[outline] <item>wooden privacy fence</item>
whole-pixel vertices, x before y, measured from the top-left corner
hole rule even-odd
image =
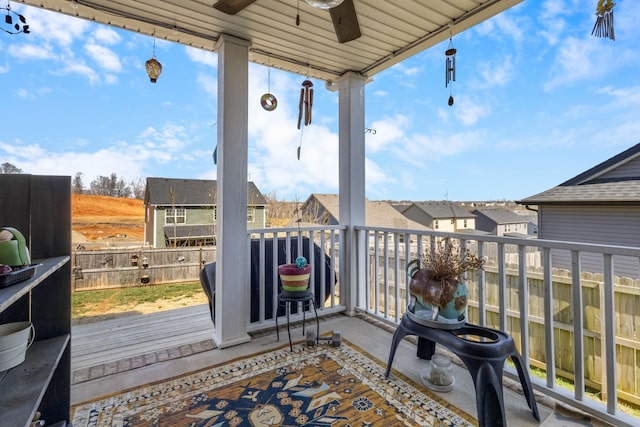
[[[215,261],[216,255],[216,247],[186,247],[171,249],[114,249],[94,251],[75,251],[72,256],[72,269],[73,289],[77,291],[127,287],[146,285],[176,283],[198,281],[201,268],[205,264]]]
[[[614,289],[616,304],[615,314],[617,358],[617,378],[618,398],[640,406],[640,371],[638,362],[640,358],[640,338],[637,333],[640,322],[640,280],[616,278]],[[583,327],[585,386],[600,393],[606,393],[604,373],[604,342],[601,338],[604,313],[600,303],[603,299],[603,275],[582,272],[582,294],[584,310]],[[553,269],[553,311],[556,375],[573,381],[574,365],[572,295],[572,279],[569,271]],[[528,304],[529,312],[529,345],[531,366],[546,370],[544,299],[544,284],[542,268],[529,267],[527,272],[529,292]],[[518,298],[519,291],[517,266],[507,266],[506,294],[507,298],[507,329],[519,347],[521,337]],[[500,329],[499,306],[498,272],[486,268],[487,326]],[[469,283],[469,322],[478,322],[478,312],[477,308],[478,294],[476,283]]]

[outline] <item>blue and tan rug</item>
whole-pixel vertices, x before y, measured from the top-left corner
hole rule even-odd
[[[73,427],[197,427],[274,426],[469,426],[477,424],[473,418],[429,394],[425,387],[395,373],[388,379],[384,377],[385,365],[348,342],[337,348],[327,345],[308,347],[303,344],[295,345],[291,353],[288,346],[168,380],[78,405],[72,408]]]

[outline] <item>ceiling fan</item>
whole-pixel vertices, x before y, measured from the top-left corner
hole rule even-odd
[[[314,7],[322,9],[328,9],[333,23],[337,38],[339,43],[345,43],[356,39],[360,37],[361,33],[355,8],[352,0],[303,0],[308,4]],[[257,0],[219,0],[212,6],[216,9],[227,14],[233,15],[239,12]]]

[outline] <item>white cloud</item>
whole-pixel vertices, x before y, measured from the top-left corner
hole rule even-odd
[[[571,84],[577,81],[591,79],[604,75],[613,68],[620,65],[622,58],[614,56],[620,54],[620,52],[609,49],[602,44],[602,40],[591,37],[584,39],[580,39],[573,37],[569,37],[563,41],[556,54],[554,62],[551,66],[551,79],[544,84],[544,89],[548,91],[563,85]]]
[[[199,73],[197,77],[197,82],[202,88],[205,92],[212,96],[217,96],[217,74],[212,73],[208,74]]]
[[[82,36],[84,32],[88,30],[91,24],[87,21],[59,13],[50,12],[43,9],[30,7],[28,11],[27,19],[31,30],[29,37],[40,38],[63,47],[70,47],[74,41]]]
[[[514,70],[512,59],[510,55],[507,55],[499,61],[488,62],[490,61],[482,62],[478,65],[478,73],[481,79],[479,87],[485,89],[499,86],[503,86],[507,84],[511,81]]]
[[[98,41],[105,44],[110,45],[115,45],[121,42],[121,36],[114,30],[108,27],[103,26],[99,26],[93,33],[93,37]]]
[[[507,36],[517,43],[523,42],[524,37],[524,33],[526,26],[523,21],[528,18],[519,16],[517,14],[507,11],[496,16],[475,26],[474,29],[480,36],[485,37],[499,38],[503,35]]]
[[[23,44],[21,45],[11,45],[8,50],[9,54],[14,57],[21,60],[40,60],[57,59],[57,56],[54,54],[49,46],[42,46],[31,44]]]
[[[366,146],[368,151],[372,153],[384,150],[389,146],[399,144],[405,137],[405,131],[411,122],[408,117],[401,115],[397,115],[393,117],[386,117],[383,119],[372,122],[371,128],[376,130],[376,134],[366,134]]]
[[[92,68],[81,62],[69,62],[60,69],[51,73],[55,75],[57,74],[64,75],[77,75],[86,78],[90,84],[94,84],[98,83],[100,79],[99,76]]]
[[[194,62],[198,63],[217,69],[218,58],[216,53],[195,48],[191,47],[185,47],[185,51],[188,58]]]
[[[631,106],[640,106],[640,86],[636,86],[623,88],[618,88],[610,86],[606,86],[597,90],[596,93],[608,95],[612,98],[617,108],[627,108]]]
[[[116,72],[120,72],[122,69],[122,65],[119,58],[117,54],[110,49],[93,43],[87,43],[85,46],[85,50],[90,57],[102,68],[109,71]]]
[[[490,106],[477,103],[471,100],[467,97],[463,96],[455,99],[454,108],[454,114],[457,119],[461,121],[463,125],[469,126],[475,124],[481,119],[488,116],[490,114],[491,110]]]

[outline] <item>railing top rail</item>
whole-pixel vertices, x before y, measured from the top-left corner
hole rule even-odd
[[[487,234],[480,234],[460,233],[404,229],[388,228],[383,228],[368,226],[356,226],[356,230],[374,231],[416,235],[421,236],[447,237],[469,241],[488,242],[537,247],[542,248],[569,250],[576,250],[582,252],[589,252],[625,256],[640,257],[640,247],[619,246],[602,244],[549,240],[533,238],[522,238],[499,236]]]
[[[270,233],[297,232],[298,231],[304,232],[307,231],[333,231],[346,230],[347,227],[343,225],[321,225],[317,226],[305,226],[281,227],[254,229],[247,230],[249,235],[253,234]]]

